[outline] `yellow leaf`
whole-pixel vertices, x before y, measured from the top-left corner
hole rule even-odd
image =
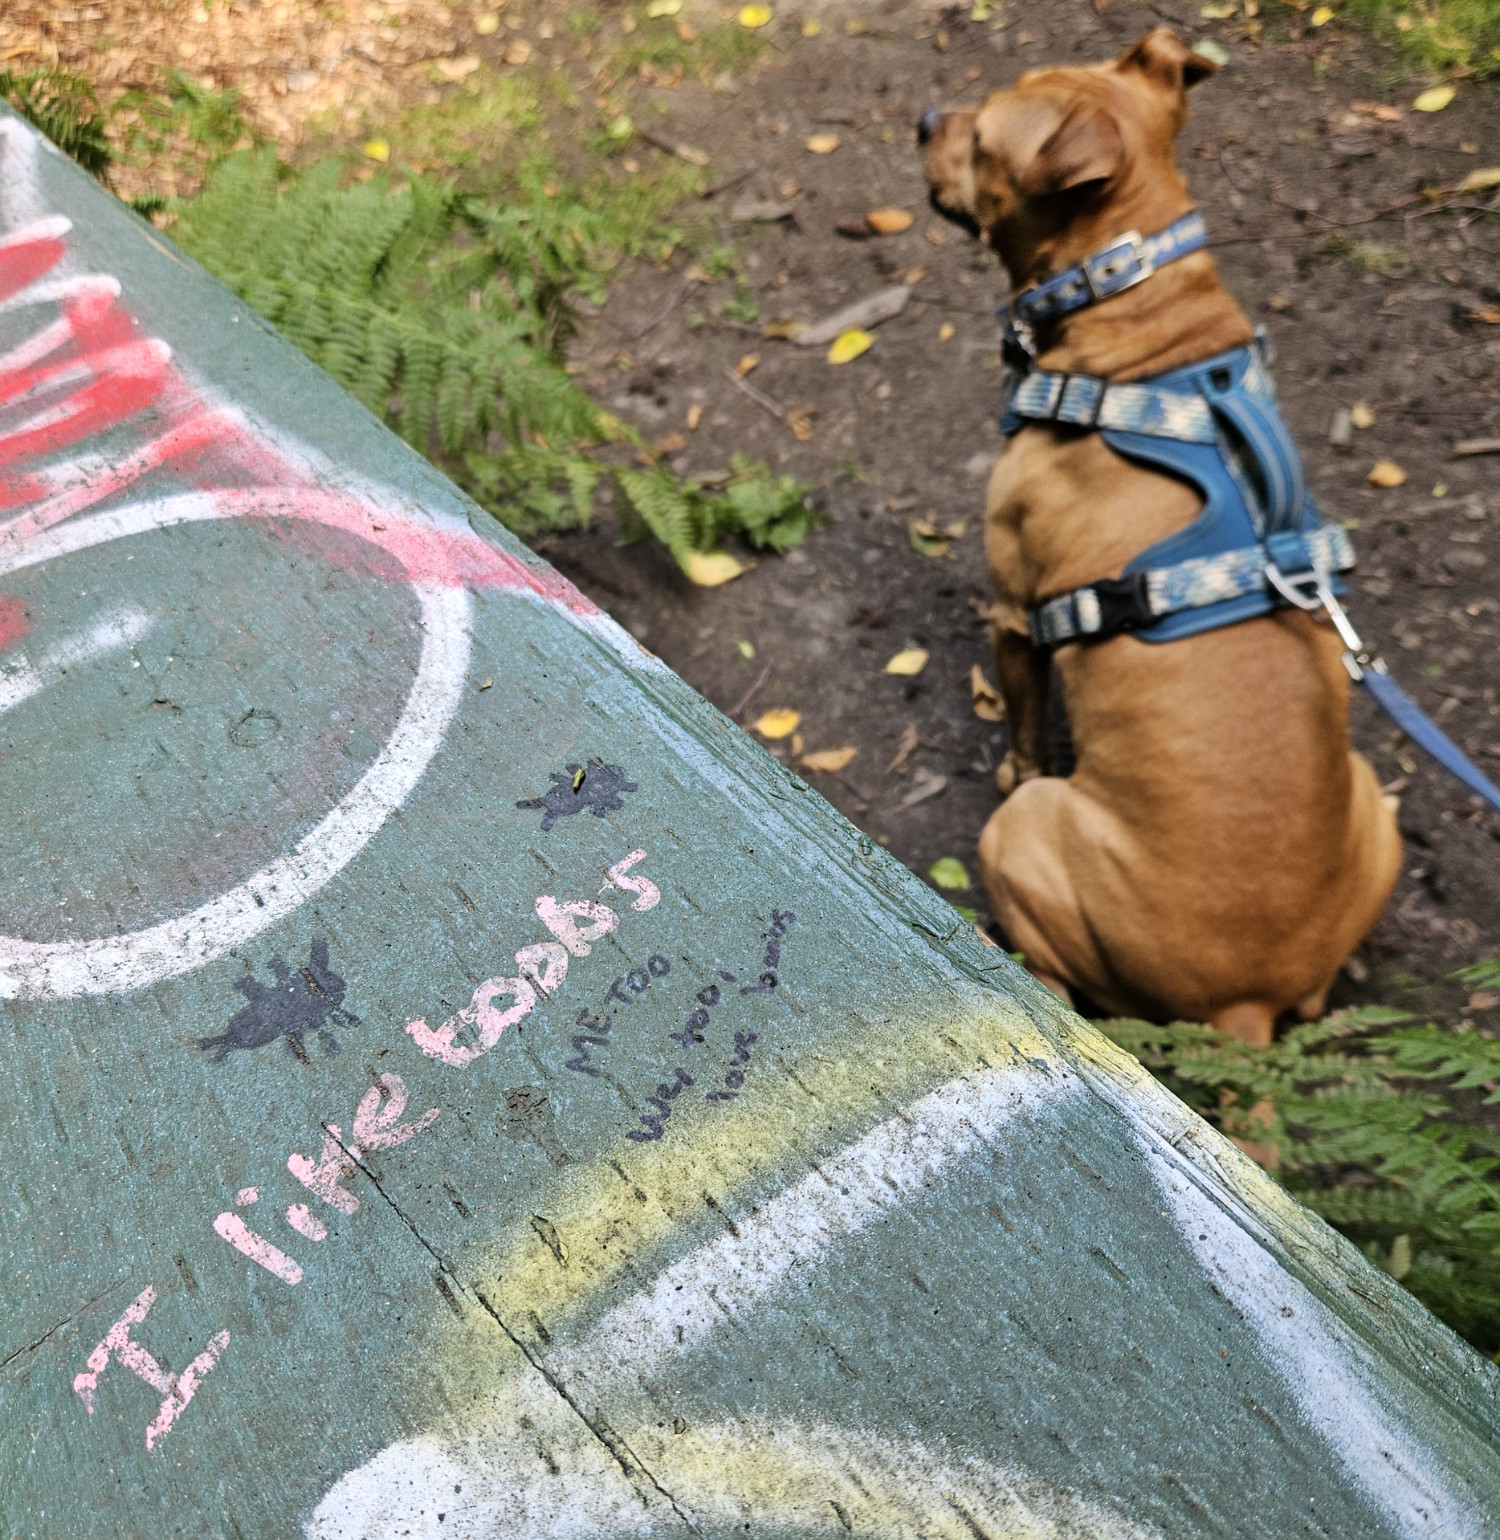
[[[1312,26],[1316,28],[1321,27],[1334,19],[1336,13],[1332,7],[1324,5],[1318,7],[1314,10],[1310,19]]]
[[[804,767],[817,772],[835,773],[844,769],[852,762],[859,752],[856,746],[847,746],[838,749],[819,751],[804,756],[800,762]]]
[[[484,12],[476,16],[474,24],[477,35],[488,36],[493,34],[499,29],[500,19],[497,13],[491,12]]]
[[[929,658],[929,650],[921,648],[909,648],[901,651],[894,655],[885,666],[884,673],[900,676],[915,676],[925,668]]]
[[[1469,192],[1485,190],[1500,185],[1500,167],[1487,167],[1469,173],[1459,187],[1459,192]]]
[[[720,551],[711,553],[687,552],[678,559],[685,573],[695,585],[708,587],[719,586],[732,580],[748,569],[729,553]]]
[[[945,342],[952,339],[956,332],[956,328],[952,322],[945,322],[940,326],[938,337],[940,342]]]
[[[696,402],[689,406],[686,418],[686,426],[689,432],[696,431],[702,419],[704,408],[702,402]]]
[[[748,660],[753,660],[756,655],[756,650],[752,642],[744,638],[735,638],[735,645],[741,656]]]
[[[821,22],[815,19],[811,19],[804,22],[801,29],[803,37],[810,38],[818,36],[821,31]]]
[[[1455,98],[1455,88],[1449,84],[1430,88],[1419,95],[1412,104],[1414,110],[1430,113],[1444,110]]]
[[[750,353],[741,357],[734,371],[737,377],[744,378],[758,366],[760,360],[757,354]]]
[[[856,328],[841,333],[830,346],[827,357],[831,364],[844,364],[859,357],[873,346],[875,339],[872,333]]]
[[[1439,482],[1433,486],[1431,494],[1434,498],[1441,498],[1447,496],[1449,489],[1447,483]]]
[[[982,720],[996,722],[1003,720],[1004,714],[1003,700],[996,689],[990,685],[978,663],[971,668],[971,696],[974,715]]]
[[[805,141],[805,148],[813,154],[824,155],[831,153],[839,147],[840,141],[838,134],[827,133],[813,135]]]
[[[1224,20],[1233,16],[1238,8],[1237,4],[1223,3],[1212,3],[1201,6],[1200,15],[1204,20]],[[1318,25],[1315,12],[1314,24]]]
[[[790,736],[800,724],[801,718],[797,711],[785,708],[777,708],[765,712],[753,725],[755,731],[769,739],[781,739]]]
[[[1375,419],[1373,411],[1365,402],[1359,401],[1350,409],[1350,423],[1355,429],[1366,430],[1373,426]]]
[[[1384,488],[1394,488],[1403,485],[1407,479],[1407,474],[1395,461],[1388,459],[1382,459],[1373,466],[1367,477],[1369,484]]]
[[[897,208],[884,208],[870,211],[866,217],[868,224],[879,234],[897,234],[906,231],[914,224],[915,216],[908,211]]]
[[[645,14],[648,19],[653,19],[676,16],[682,9],[683,0],[651,0],[646,7]]]
[[[741,7],[738,17],[741,26],[750,29],[762,28],[773,20],[772,8],[763,4],[748,4]]]
[[[391,154],[391,147],[385,139],[373,139],[364,145],[364,153],[367,158],[382,163],[388,162]]]

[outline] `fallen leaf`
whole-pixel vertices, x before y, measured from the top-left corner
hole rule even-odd
[[[491,12],[484,12],[476,16],[474,24],[475,33],[482,36],[490,36],[498,30],[500,22],[498,14]]]
[[[803,753],[805,746],[803,736],[799,731],[792,735],[790,747],[791,754],[794,759],[800,757]]]
[[[696,431],[701,421],[704,410],[702,402],[690,405],[686,418],[686,426],[689,432]]]
[[[927,649],[919,648],[909,648],[896,653],[885,665],[884,673],[900,676],[915,676],[925,668],[930,655]]]
[[[756,368],[760,361],[758,355],[751,353],[742,356],[735,368],[736,377],[744,378]]]
[[[926,275],[926,269],[920,265],[909,268],[902,277],[902,282],[909,286],[917,285]]]
[[[998,722],[1004,719],[1004,702],[997,691],[988,681],[978,663],[972,666],[970,679],[973,714],[977,717],[988,722]]]
[[[1221,3],[1213,3],[1202,6],[1199,15],[1206,20],[1223,20],[1232,17],[1236,12],[1238,8],[1237,4]],[[1314,25],[1318,24],[1315,19]]]
[[[929,877],[938,886],[948,890],[961,891],[968,890],[971,886],[969,875],[961,861],[952,857],[944,857],[934,863],[929,870]]]
[[[1441,498],[1447,496],[1449,489],[1448,484],[1443,482],[1435,483],[1430,494],[1435,498]]]
[[[1479,991],[1470,996],[1466,1008],[1472,1011],[1485,1011],[1493,1008],[1500,1003],[1500,996],[1487,991]]]
[[[683,43],[691,43],[697,40],[698,32],[691,24],[685,21],[679,20],[676,26],[676,34]]]
[[[938,795],[945,790],[948,783],[947,777],[924,770],[917,774],[909,791],[896,807],[896,812],[903,812]]]
[[[778,340],[792,340],[807,329],[807,322],[795,319],[779,319],[765,325],[762,329],[762,335],[769,339]]]
[[[812,153],[820,155],[830,154],[838,148],[841,142],[838,134],[828,133],[813,135],[805,141],[805,148]]]
[[[911,520],[908,524],[909,542],[913,550],[922,555],[934,558],[938,558],[948,555],[949,541],[937,527],[925,520]]]
[[[943,322],[939,329],[938,337],[940,342],[945,342],[952,339],[956,332],[956,328],[954,324],[950,322]]]
[[[1351,408],[1349,414],[1349,419],[1352,426],[1363,431],[1373,426],[1375,419],[1373,411],[1365,402],[1359,401]]]
[[[874,232],[865,217],[850,217],[837,222],[834,228],[836,234],[843,238],[862,241],[872,238]]]
[[[1486,190],[1500,185],[1500,167],[1486,167],[1474,171],[1468,174],[1458,188],[1459,192],[1469,192]]]
[[[951,522],[944,526],[942,532],[950,539],[960,539],[965,534],[967,527],[967,521],[961,520]]]
[[[785,421],[799,441],[806,442],[811,439],[813,430],[812,419],[818,414],[818,407],[808,404],[787,408]]]
[[[633,120],[627,115],[621,114],[609,123],[606,128],[606,134],[610,139],[621,142],[629,139],[634,132]]]
[[[866,215],[866,219],[871,228],[880,234],[899,234],[911,228],[915,221],[915,216],[906,210],[898,208],[882,208],[871,211]]]
[[[748,660],[753,660],[756,655],[756,649],[752,642],[744,638],[735,638],[735,644],[737,649],[742,657]]]
[[[480,691],[486,691],[493,687],[493,677],[487,677],[478,687]]]
[[[870,332],[857,328],[852,328],[842,333],[831,343],[827,356],[829,363],[838,365],[849,362],[859,357],[873,346],[875,339]]]
[[[477,55],[469,54],[451,58],[441,58],[433,61],[433,69],[445,82],[454,83],[465,78],[480,67],[480,60]]]
[[[1389,122],[1399,122],[1404,116],[1404,110],[1389,104],[1367,101],[1356,101],[1350,104],[1353,112],[1373,117],[1380,121]]]
[[[746,566],[729,553],[720,551],[707,553],[689,552],[679,558],[680,564],[691,581],[698,586],[713,587],[729,582],[747,570]]]
[[[364,153],[366,157],[380,163],[385,163],[389,161],[391,150],[389,143],[383,139],[373,139],[364,145]]]
[[[1439,85],[1422,92],[1412,103],[1413,109],[1422,112],[1431,113],[1443,110],[1453,101],[1456,91],[1452,85]]]
[[[938,247],[946,246],[948,238],[946,232],[937,226],[928,226],[924,232],[924,236],[929,243]]]
[[[677,16],[682,9],[683,0],[650,0],[645,10],[645,16],[649,19]]]
[[[674,432],[651,444],[651,450],[654,455],[661,456],[675,454],[686,447],[686,440],[682,432]]]
[[[1468,319],[1487,324],[1500,324],[1500,306],[1493,306],[1483,309],[1468,312]]]
[[[529,61],[533,52],[532,44],[526,38],[515,38],[508,45],[503,56],[505,63],[514,66],[523,65]]]
[[[1382,459],[1373,466],[1366,479],[1370,484],[1383,488],[1394,488],[1403,485],[1407,479],[1407,474],[1395,461],[1388,459]]]
[[[919,735],[915,723],[909,723],[904,730],[895,755],[886,767],[886,774],[899,774],[903,769],[906,761],[919,745]]]
[[[755,731],[767,738],[778,739],[789,737],[797,728],[801,720],[800,713],[794,710],[785,708],[777,708],[764,712],[753,725]]]
[[[856,746],[847,746],[836,749],[819,751],[805,755],[800,762],[805,768],[822,773],[835,773],[843,770],[856,758],[859,751]]]
[[[1313,12],[1310,19],[1311,25],[1315,28],[1320,28],[1335,18],[1336,12],[1332,7],[1324,5],[1316,8]]]
[[[1202,39],[1194,43],[1193,51],[1200,56],[1207,59],[1223,68],[1229,61],[1230,55],[1222,45],[1212,39]]]
[[[754,199],[743,199],[732,206],[729,219],[735,223],[776,223],[791,217],[794,212],[791,202]]]
[[[812,38],[818,36],[821,31],[821,22],[815,19],[803,22],[801,30],[802,36],[806,38]]]

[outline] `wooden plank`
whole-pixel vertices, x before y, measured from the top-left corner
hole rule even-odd
[[[708,1533],[1047,1536],[1485,1535],[1500,1529],[1496,1373],[1324,1227],[515,542],[221,288],[8,115],[0,118],[0,640],[0,737],[9,794],[0,883],[4,1193],[0,1211],[0,1511],[5,1536],[446,1537]]]

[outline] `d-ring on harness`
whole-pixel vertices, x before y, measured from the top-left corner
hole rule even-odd
[[[1255,342],[1192,365],[1128,384],[1036,369],[1032,327],[1109,298],[1144,280],[1160,267],[1206,245],[1206,230],[1196,210],[1150,238],[1131,233],[1042,285],[1027,289],[1000,310],[1008,375],[1001,427],[1008,436],[1030,421],[1097,431],[1115,452],[1183,479],[1201,491],[1205,506],[1193,523],[1135,556],[1119,578],[1103,579],[1045,600],[1027,613],[1031,639],[1039,647],[1105,639],[1128,631],[1147,643],[1169,642],[1291,606],[1328,615],[1346,648],[1343,665],[1407,734],[1464,783],[1500,809],[1500,791],[1392,680],[1384,664],[1364,647],[1339,599],[1345,590],[1339,575],[1354,568],[1355,553],[1345,529],[1322,519],[1305,485],[1301,460],[1276,403],[1264,330],[1258,327]]]

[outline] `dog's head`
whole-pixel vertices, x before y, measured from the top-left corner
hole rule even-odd
[[[1032,282],[1133,226],[1149,232],[1182,213],[1187,190],[1175,166],[1175,140],[1187,117],[1186,90],[1218,69],[1214,62],[1189,50],[1168,28],[1156,28],[1109,65],[1036,70],[1025,74],[1013,89],[994,92],[978,111],[927,112],[917,127],[933,209],[995,248],[1018,286]]]

